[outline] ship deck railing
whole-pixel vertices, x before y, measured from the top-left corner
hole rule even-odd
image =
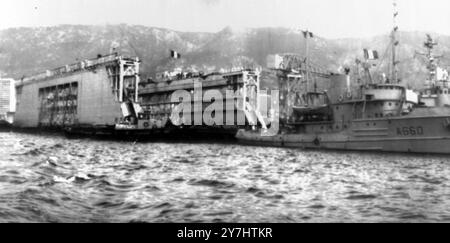
[[[24,77],[21,81],[17,82],[17,86],[30,82],[44,79],[62,75],[86,69],[92,68],[96,66],[103,65],[117,60],[119,57],[118,53],[114,53],[100,57],[91,59],[87,59],[76,63],[70,64],[49,70],[36,74]]]
[[[325,125],[334,124],[335,122],[331,120],[325,120],[327,121],[323,120],[325,121],[317,121],[301,122],[302,121],[294,122],[286,122],[287,125]]]

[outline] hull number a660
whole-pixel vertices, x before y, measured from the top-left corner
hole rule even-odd
[[[402,136],[412,136],[423,135],[424,132],[423,127],[419,126],[417,127],[398,127],[397,130],[397,135]]]

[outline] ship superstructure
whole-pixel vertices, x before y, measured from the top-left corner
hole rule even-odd
[[[433,54],[434,47],[439,44],[431,37],[431,35],[427,34],[427,38],[423,45],[426,49],[426,53],[415,53],[423,56],[426,58],[427,62],[428,77],[425,83],[425,88],[421,91],[420,98],[421,103],[428,107],[433,107],[450,106],[449,74],[447,70],[443,68],[438,65],[438,61],[442,56]]]

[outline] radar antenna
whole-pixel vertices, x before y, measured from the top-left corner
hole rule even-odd
[[[437,63],[439,59],[443,57],[443,55],[436,56],[433,52],[434,47],[438,45],[438,43],[432,38],[430,34],[426,34],[426,41],[424,42],[424,46],[426,49],[426,53],[422,53],[417,51],[415,52],[415,56],[421,56],[425,57],[428,63],[427,64],[427,69],[429,73],[428,81],[432,83],[433,85],[437,80],[436,71],[438,67]]]

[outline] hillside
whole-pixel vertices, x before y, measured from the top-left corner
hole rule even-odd
[[[217,33],[192,33],[152,27],[123,25],[90,26],[62,25],[62,26],[34,28],[14,28],[0,31],[0,72],[5,76],[17,78],[37,72],[110,52],[113,47],[119,52],[125,55],[138,56],[143,60],[142,71],[145,76],[152,76],[157,72],[178,67],[190,68],[207,71],[215,71],[240,66],[247,67],[265,65],[267,55],[278,53],[297,53],[304,54],[304,39],[299,31],[283,28],[264,28],[241,30],[236,30],[228,27]],[[362,39],[325,39],[317,36],[311,40],[311,57],[315,63],[323,66],[331,71],[337,72],[340,66],[353,66],[355,58],[361,58],[363,48],[377,49],[382,55],[389,41],[388,35]],[[399,58],[402,62],[400,66],[401,76],[413,87],[419,88],[426,74],[424,62],[421,58],[414,58],[415,50],[423,51],[422,45],[426,33],[412,32],[400,32],[400,39],[401,45]],[[435,53],[443,53],[446,57],[450,57],[450,36],[441,36],[433,33],[439,43]],[[177,50],[183,57],[179,60],[172,60],[169,56],[169,49]],[[450,65],[450,60],[444,58],[441,64],[445,66]],[[380,70],[384,68],[384,63]]]

